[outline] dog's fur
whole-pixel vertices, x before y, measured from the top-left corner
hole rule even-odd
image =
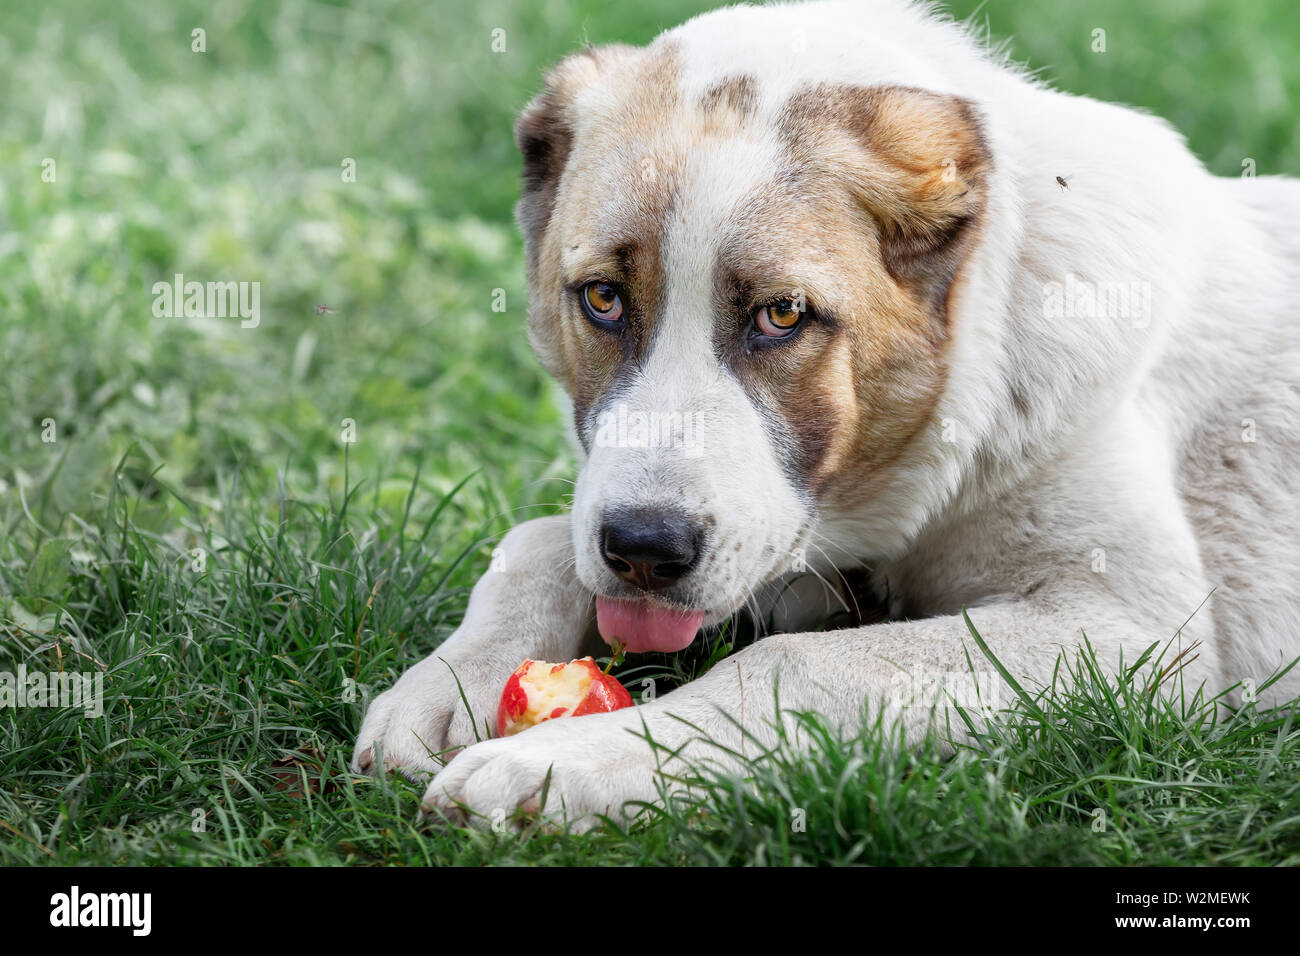
[[[901,673],[943,706],[945,677],[966,670],[971,647],[963,607],[999,658],[1024,682],[1047,682],[1059,653],[1086,635],[1107,667],[1133,661],[1153,641],[1172,640],[1166,661],[1184,649],[1182,683],[1216,694],[1241,681],[1249,691],[1300,654],[1300,511],[1290,478],[1300,464],[1300,348],[1294,326],[1300,283],[1300,183],[1279,178],[1219,179],[1209,175],[1171,128],[1151,115],[1053,91],[991,53],[965,28],[900,0],[719,9],[664,34],[647,48],[594,48],[565,59],[517,124],[526,183],[517,213],[526,238],[531,290],[530,335],[541,360],[572,396],[576,434],[587,455],[570,515],[526,522],[503,541],[504,566],[477,584],[462,628],[371,705],[356,748],[356,767],[372,769],[375,743],[391,766],[436,771],[431,751],[466,746],[430,783],[427,804],[483,812],[536,806],[549,770],[548,808],[579,824],[656,794],[656,760],[641,734],[678,749],[700,731],[734,745],[738,720],[761,741],[770,741],[774,683],[785,706],[854,727],[868,709],[897,699]],[[524,656],[562,661],[591,648],[594,593],[627,598],[633,591],[603,563],[596,529],[609,508],[683,505],[709,530],[698,562],[661,600],[706,612],[706,628],[748,603],[782,627],[691,684],[631,710],[546,723],[515,737],[476,743],[452,670],[477,714],[491,715],[505,678]],[[613,447],[595,440],[601,415],[621,403],[634,410],[694,413],[703,424],[703,449]],[[817,583],[864,564],[894,622],[814,634],[832,599]],[[810,307],[796,336],[762,349],[745,336],[755,306],[795,291]],[[573,287],[596,276],[627,290],[627,328],[616,336],[581,318]],[[1138,303],[1128,314],[1081,297],[1121,282]],[[928,730],[931,707],[899,709],[909,741]],[[1300,694],[1300,667],[1269,688],[1264,704]]]

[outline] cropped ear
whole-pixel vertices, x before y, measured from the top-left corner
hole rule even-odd
[[[825,85],[805,94],[804,130],[823,142],[841,175],[847,175],[849,187],[879,225],[881,252],[886,267],[896,280],[942,311],[945,298],[967,251],[985,205],[992,160],[975,106],[961,97],[901,86],[862,87]],[[826,134],[834,130],[849,134],[828,140]]]
[[[522,194],[515,211],[524,239],[530,274],[535,267],[540,241],[553,211],[557,186],[571,150],[574,131],[572,112],[575,100],[583,90],[596,84],[610,64],[634,52],[635,48],[626,45],[614,44],[600,47],[590,47],[563,60],[546,75],[545,90],[529,103],[515,124],[515,140],[523,159]]]

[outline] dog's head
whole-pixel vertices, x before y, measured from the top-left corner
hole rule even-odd
[[[887,489],[905,452],[931,424],[947,378],[950,302],[979,232],[990,160],[975,110],[962,99],[896,83],[865,85],[802,79],[789,63],[752,53],[749,70],[723,73],[668,34],[647,48],[601,47],[571,56],[551,72],[545,91],[526,108],[515,130],[524,161],[524,192],[516,212],[525,236],[531,292],[529,335],[540,359],[572,397],[576,433],[588,456],[576,487],[573,520],[578,574],[597,595],[601,632],[640,649],[676,649],[690,642],[698,626],[726,618],[763,585],[818,561],[818,526],[828,513],[848,513]]]

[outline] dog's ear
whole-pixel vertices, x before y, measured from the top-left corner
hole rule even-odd
[[[574,131],[572,116],[575,101],[582,91],[597,84],[610,65],[634,52],[635,48],[619,44],[590,47],[563,60],[547,74],[544,91],[529,103],[515,123],[515,140],[522,156],[522,194],[514,212],[523,234],[530,273],[535,267],[540,241],[554,208],[556,189],[571,150]]]
[[[964,256],[985,205],[992,160],[976,107],[960,97],[901,86],[862,87],[823,85],[808,93],[806,102],[822,130],[849,133],[822,144],[842,174],[848,174],[850,188],[878,225],[884,264],[894,278],[940,309]]]

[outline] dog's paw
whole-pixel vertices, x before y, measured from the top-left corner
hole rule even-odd
[[[472,667],[456,668],[456,675],[442,660],[430,659],[409,670],[394,686],[374,699],[368,709],[350,762],[355,773],[373,773],[377,771],[376,759],[380,753],[386,770],[401,772],[412,780],[427,779],[427,774],[439,770],[459,750],[486,736],[484,722],[493,718],[500,688],[494,676]]]
[[[624,711],[548,721],[515,736],[485,741],[466,748],[435,776],[423,799],[424,814],[480,828],[509,826],[517,810],[542,816],[579,832],[599,824],[600,815],[623,821],[631,820],[641,808],[635,802],[655,802],[658,798],[654,751],[643,735],[639,724]]]

